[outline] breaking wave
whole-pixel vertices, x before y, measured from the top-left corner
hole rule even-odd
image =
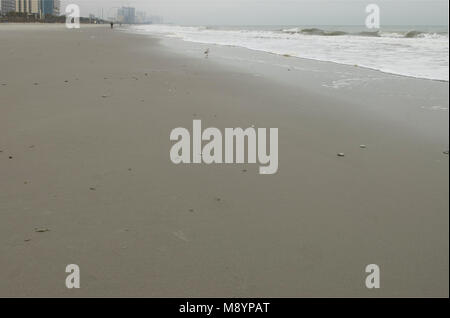
[[[448,33],[444,32],[429,32],[417,30],[413,30],[401,32],[385,32],[378,30],[374,31],[370,31],[350,32],[339,30],[325,30],[318,28],[292,28],[288,29],[281,29],[280,32],[293,35],[294,34],[312,35],[321,36],[335,36],[352,35],[356,36],[377,37],[414,38],[427,38],[448,37]]]
[[[187,41],[201,43],[242,47],[253,50],[262,51],[287,56],[312,59],[350,65],[356,65],[389,73],[422,78],[449,81],[449,41],[447,29],[421,31],[415,28],[408,30],[386,30],[370,31],[348,27],[329,29],[310,27],[282,27],[268,29],[264,27],[216,27],[194,26],[160,25],[142,25],[132,27],[133,32],[142,32],[159,36],[177,38]]]

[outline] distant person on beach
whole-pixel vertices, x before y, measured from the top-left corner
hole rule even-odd
[[[112,22],[109,24],[111,25],[111,29],[113,29],[114,23]]]

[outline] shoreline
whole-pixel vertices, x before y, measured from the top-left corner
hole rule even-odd
[[[202,52],[207,48],[214,48],[210,54],[207,61],[224,70],[231,70],[249,75],[256,80],[261,79],[280,85],[302,90],[308,94],[320,94],[347,104],[348,115],[380,116],[379,120],[393,121],[398,134],[400,126],[405,128],[404,134],[415,133],[419,139],[430,133],[430,138],[440,140],[443,148],[448,148],[448,120],[440,115],[449,111],[448,96],[448,88],[449,82],[387,73],[375,69],[360,67],[354,67],[345,64],[304,58],[289,58],[273,53],[232,46],[212,45],[143,34],[127,33],[146,39],[158,40],[167,53],[181,57],[191,58],[197,61],[205,60]],[[405,112],[414,112],[414,123],[406,122],[403,118]],[[407,99],[411,103],[406,103],[403,94],[397,88],[404,90],[405,85],[409,91]],[[434,123],[416,123],[424,118]],[[431,102],[427,95],[434,95]],[[431,113],[423,114],[428,108]],[[388,83],[394,87],[388,87],[385,83]],[[361,103],[366,105],[361,109]],[[433,108],[436,104],[441,106]],[[390,105],[386,108],[383,104]]]
[[[448,207],[448,145],[448,83],[414,79],[338,64],[324,64],[313,60],[291,59],[227,47],[213,48],[207,60],[203,56],[205,45],[144,37],[96,25],[78,30],[23,27],[0,33],[0,41],[5,44],[0,52],[0,258],[0,297],[442,297],[448,297]],[[279,169],[275,175],[258,175],[256,165],[174,165],[170,160],[170,131],[177,127],[190,127],[195,119],[201,119],[203,127],[275,127],[279,129]],[[365,265],[374,263],[381,267],[381,290],[365,289]],[[81,266],[81,289],[72,291],[64,287],[67,263]],[[437,106],[447,107],[447,111],[420,108]]]
[[[412,79],[432,81],[447,83],[449,83],[449,80],[431,78],[421,77],[396,73],[361,65],[355,65],[342,63],[334,61],[323,60],[319,59],[309,58],[277,53],[255,49],[252,49],[241,46],[233,45],[225,45],[212,43],[198,42],[190,41],[182,39],[173,39],[176,40],[192,43],[200,45],[208,45],[222,47],[227,47],[241,49],[278,56],[278,57],[300,59],[307,60],[325,63],[329,63],[348,66],[351,67],[357,67],[362,68],[369,71],[374,71],[389,75],[403,77]],[[166,37],[156,35],[146,34],[145,36],[156,38],[163,40],[167,40]],[[138,33],[129,32],[135,34],[140,34]]]
[[[361,32],[354,34],[350,33],[334,36],[316,35],[312,34],[301,37],[285,38],[280,35],[297,34],[302,34],[298,31],[286,34],[281,30],[275,30],[263,27],[256,29],[251,28],[247,29],[243,26],[241,30],[230,27],[229,29],[217,27],[208,28],[203,26],[195,26],[187,27],[177,26],[161,25],[149,26],[148,27],[132,26],[128,27],[129,32],[151,35],[163,38],[172,38],[199,44],[237,47],[289,57],[303,58],[318,61],[336,63],[351,66],[356,66],[379,71],[384,73],[416,78],[448,82],[448,58],[446,64],[447,72],[442,72],[445,68],[439,64],[426,64],[427,60],[422,61],[423,65],[418,69],[422,71],[411,72],[411,64],[407,69],[405,64],[396,70],[395,64],[368,59],[365,60],[352,55],[340,55],[329,52],[322,54],[324,49],[321,45],[322,40],[331,48],[335,48],[338,42],[345,46],[348,41],[362,50],[362,39],[368,38],[363,36],[358,36]],[[411,51],[415,44],[409,40],[419,41],[419,38],[400,37],[406,29],[396,31],[384,31],[391,36],[368,37],[371,39],[380,45],[379,49],[387,49],[385,58],[388,60],[392,59],[392,52],[389,52],[389,45],[395,45],[390,42],[394,39],[407,42],[398,42],[397,45],[405,45]],[[424,37],[423,41],[431,40],[437,42],[429,43],[434,45],[446,43],[441,49],[448,52],[448,36],[441,35],[447,40]],[[259,34],[257,31],[263,32],[261,41],[264,45],[251,42]],[[423,72],[424,69],[433,69],[435,66],[440,72]],[[244,30],[249,31],[251,35],[245,35],[246,33],[239,33]],[[314,45],[322,49],[314,50]],[[367,54],[371,53],[361,51],[360,54]],[[367,41],[366,46],[370,46],[371,42]],[[333,26],[334,29],[339,29],[339,26]],[[426,55],[432,52],[421,52]],[[416,32],[426,34],[430,31],[422,32]],[[245,38],[251,43],[245,43]],[[220,36],[226,37],[221,41]],[[439,57],[445,59],[445,55]],[[442,33],[431,33],[435,35]],[[201,29],[196,32],[196,28]],[[257,32],[253,35],[252,31]],[[294,44],[298,42],[303,44]]]
[[[355,65],[333,61],[317,59],[313,58],[301,57],[293,55],[283,54],[249,48],[241,46],[233,45],[225,45],[213,43],[190,41],[182,39],[178,39],[172,38],[172,40],[178,40],[183,42],[187,42],[200,45],[209,45],[223,47],[228,47],[241,49],[274,55],[287,58],[292,58],[309,60],[319,62],[329,63],[343,65],[351,67],[357,67],[372,71],[376,71],[384,74],[403,77],[414,79],[434,81],[438,82],[449,83],[449,80],[432,78],[422,77],[397,73],[362,65]],[[148,37],[156,38],[162,40],[168,40],[169,38],[161,35],[153,34],[145,34],[141,32],[131,30],[127,28],[120,27],[116,27],[116,29],[126,32],[130,34],[141,35]],[[57,22],[53,23],[43,22],[30,22],[26,23],[20,22],[6,22],[0,25],[64,25],[64,23]],[[102,24],[84,23],[82,21],[83,26],[101,27],[110,24],[106,23]],[[433,27],[437,27],[441,25],[437,25]]]

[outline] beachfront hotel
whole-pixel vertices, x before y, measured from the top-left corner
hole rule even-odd
[[[60,0],[40,0],[41,4],[41,8],[43,16],[48,15],[46,14],[55,15],[59,15],[60,13]]]
[[[135,14],[135,8],[131,7],[122,7],[118,9],[117,16],[119,22],[127,24],[133,24],[135,21],[136,12]]]
[[[60,0],[0,0],[0,13],[5,14],[12,12],[43,15],[44,16],[48,14],[53,15],[59,15],[60,11]]]
[[[15,11],[16,7],[16,0],[1,0],[0,3],[0,12],[1,14],[5,14],[9,12]]]
[[[41,1],[37,0],[16,0],[16,12],[34,14],[39,14],[41,9]]]

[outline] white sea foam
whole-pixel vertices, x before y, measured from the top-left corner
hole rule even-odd
[[[417,31],[369,32],[360,32],[326,31],[315,28],[282,28],[278,30],[226,28],[192,27],[169,25],[142,25],[131,28],[135,32],[144,32],[150,34],[177,38],[192,42],[244,47],[250,49],[278,54],[358,66],[374,69],[390,73],[421,78],[449,81],[449,42],[448,33],[421,32]]]

